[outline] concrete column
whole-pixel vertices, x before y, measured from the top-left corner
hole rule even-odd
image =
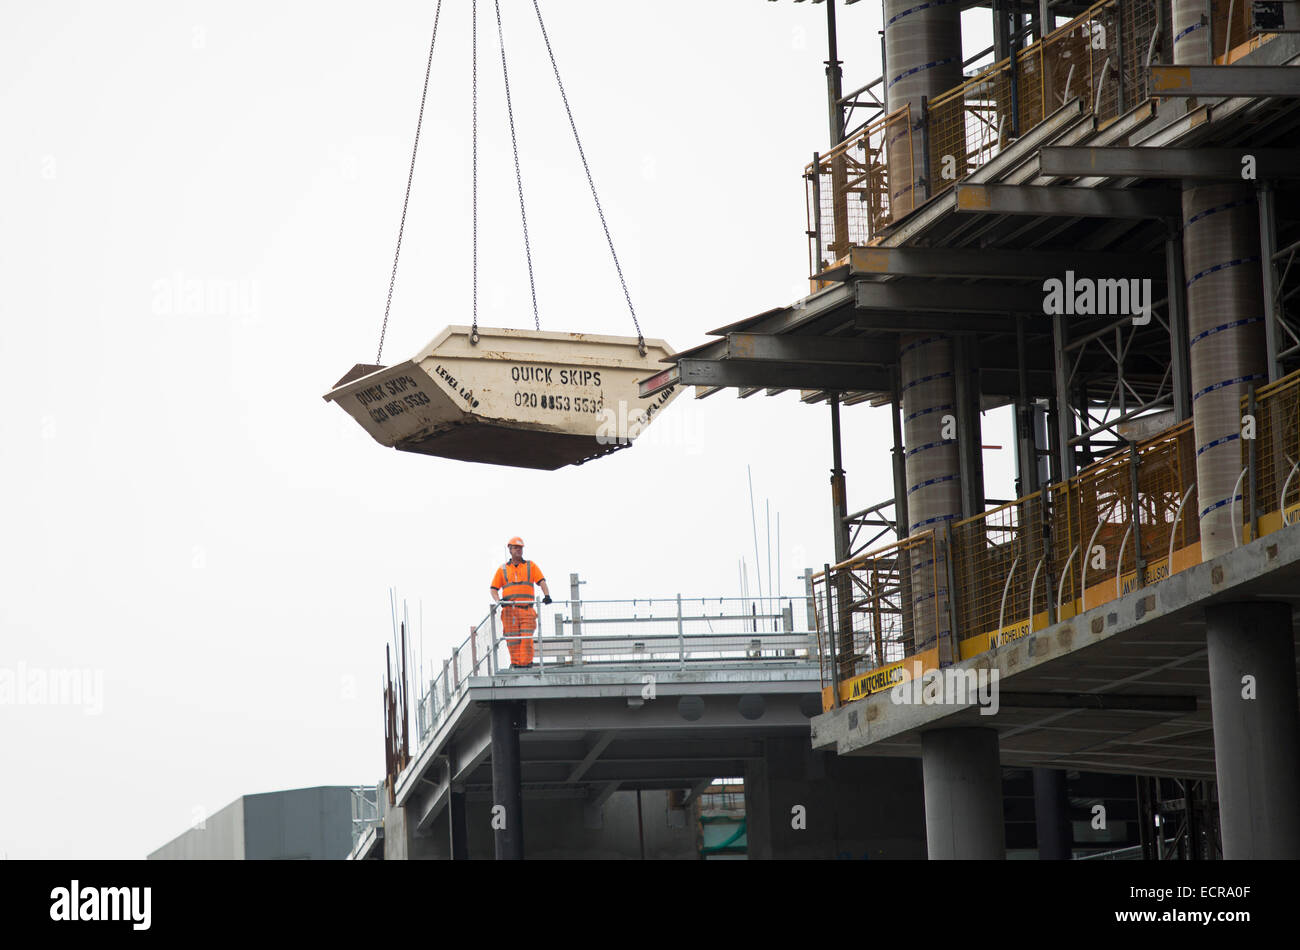
[[[922,757],[927,842],[929,859],[1005,859],[1005,833],[997,731],[992,729],[960,728],[928,731],[922,734]]]
[[[452,860],[468,860],[469,856],[468,829],[466,792],[453,790],[449,794],[447,809],[449,828],[450,856]]]
[[[1039,860],[1070,860],[1072,856],[1073,833],[1068,814],[1068,801],[1065,772],[1057,769],[1035,768],[1033,772],[1033,783],[1035,803],[1035,817]]]
[[[1216,605],[1206,609],[1207,642],[1222,844],[1225,859],[1300,859],[1300,715],[1298,711],[1292,615],[1290,605],[1271,601]]]
[[[1202,185],[1185,183],[1183,192],[1184,252],[1193,416],[1197,451],[1197,499],[1203,560],[1210,560],[1237,546],[1244,504],[1240,401],[1251,385],[1262,385],[1267,379],[1257,201],[1252,186],[1231,184]]]
[[[491,703],[491,755],[493,779],[493,794],[492,809],[496,860],[522,860],[524,856],[524,837],[519,732],[524,716],[524,704],[516,701],[500,701]]]

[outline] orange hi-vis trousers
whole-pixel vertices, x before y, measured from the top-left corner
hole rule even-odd
[[[534,654],[533,636],[537,626],[535,610],[531,607],[503,605],[501,613],[504,633],[512,665],[527,666],[533,662]]]

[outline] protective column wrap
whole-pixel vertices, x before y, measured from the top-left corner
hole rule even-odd
[[[1244,481],[1233,497],[1243,465],[1241,400],[1252,383],[1259,385],[1267,380],[1257,203],[1252,186],[1231,184],[1183,187],[1184,255],[1197,470],[1197,497],[1203,561],[1233,549],[1234,535],[1244,516]]]
[[[886,65],[886,103],[890,113],[910,104],[913,127],[921,120],[921,97],[932,98],[962,83],[961,4],[956,0],[883,0]],[[908,211],[922,202],[924,196],[910,194],[925,168],[923,136],[914,129],[911,139],[911,161],[906,149],[899,149],[897,140],[888,143],[890,204]],[[903,130],[890,130],[891,136],[901,141]],[[964,156],[955,156],[960,163]]]
[[[943,538],[945,525],[961,518],[961,487],[956,424],[956,391],[951,340],[943,336],[930,335],[902,337],[900,344],[900,381],[905,447],[905,474],[911,535],[933,529],[937,538]],[[949,629],[947,563],[941,556],[937,563],[914,553],[910,564],[911,586],[918,649],[928,649],[933,633],[945,634]]]
[[[1203,0],[1173,0],[1172,9],[1173,59],[1176,64],[1207,65],[1212,62],[1211,43],[1212,31],[1206,19],[1207,5]]]

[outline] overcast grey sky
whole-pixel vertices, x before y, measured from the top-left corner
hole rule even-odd
[[[380,690],[391,586],[424,614],[424,657],[440,661],[485,611],[489,581],[509,537],[519,533],[560,594],[574,570],[588,581],[584,596],[738,595],[738,558],[754,559],[745,465],[752,464],[757,504],[781,513],[783,588],[790,593],[801,568],[831,560],[828,410],[781,398],[680,397],[634,448],[591,465],[542,474],[401,454],[380,447],[322,394],[353,364],[374,359],[435,2],[0,2],[0,453],[0,672],[89,670],[90,702],[54,704],[28,692],[0,706],[0,854],[12,858],[140,858],[241,794],[312,785],[375,783],[383,772]],[[766,0],[546,1],[542,8],[644,331],[680,350],[706,340],[705,331],[792,301],[808,291],[802,167],[826,142],[823,7]],[[502,0],[544,329],[632,333],[529,3]],[[446,0],[385,358],[408,358],[447,325],[469,323],[469,2]],[[492,6],[480,4],[482,325],[531,325]],[[850,507],[860,508],[891,495],[888,413],[863,406],[844,411]],[[841,48],[850,89],[878,71],[880,6],[868,1],[841,10]],[[1007,445],[1003,414],[988,415],[984,442]],[[989,494],[1008,496],[1009,478],[990,477]],[[1010,451],[986,456],[1004,472]]]

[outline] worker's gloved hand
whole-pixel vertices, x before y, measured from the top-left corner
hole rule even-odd
[[[552,599],[550,595],[545,595],[543,599],[543,604],[549,605],[552,603]]]

